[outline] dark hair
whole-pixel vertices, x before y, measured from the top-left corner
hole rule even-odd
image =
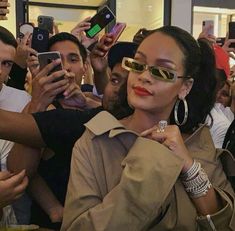
[[[193,38],[191,34],[180,28],[173,26],[164,26],[160,28],[155,30],[151,34],[155,32],[160,32],[173,38],[182,50],[184,57],[183,63],[185,71],[183,76],[189,76],[194,79],[193,87],[190,92],[186,97],[187,103],[188,103],[189,113],[187,121],[184,125],[180,126],[180,130],[187,133],[191,132],[198,127],[200,123],[204,123],[207,116],[210,115],[210,112],[214,105],[215,101],[215,88],[216,84],[215,71],[215,58],[214,53],[209,44],[205,39],[201,39],[197,41]],[[182,121],[184,117],[184,108],[182,102],[179,107],[178,114],[179,121]],[[170,119],[171,124],[176,124],[174,117],[174,109],[171,114]]]
[[[0,27],[0,40],[4,43],[8,45],[13,46],[15,48],[17,48],[17,42],[14,36],[10,31],[5,28],[1,26]]]
[[[56,34],[49,39],[48,48],[49,51],[52,45],[53,46],[55,43],[63,41],[70,41],[77,45],[78,49],[79,47],[80,55],[81,53],[83,64],[86,61],[87,57],[87,52],[85,48],[75,36],[69,33],[65,32],[61,32],[61,33]]]
[[[222,69],[216,69],[216,91],[215,89],[216,93],[221,89],[224,87],[227,77],[225,71]]]

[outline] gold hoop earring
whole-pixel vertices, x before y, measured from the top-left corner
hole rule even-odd
[[[180,126],[184,125],[187,121],[188,117],[188,105],[186,100],[185,99],[179,100],[181,99],[177,99],[174,109],[174,118],[177,125]],[[178,112],[179,104],[182,100],[184,104],[184,118],[182,122],[180,123],[178,119]]]

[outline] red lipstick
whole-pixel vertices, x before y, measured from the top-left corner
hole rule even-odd
[[[148,91],[148,90],[144,88],[139,86],[135,86],[134,88],[133,86],[133,89],[136,95],[143,96],[151,96],[152,94],[152,93]]]

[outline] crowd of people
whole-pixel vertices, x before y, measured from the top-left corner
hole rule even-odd
[[[179,230],[199,231],[219,230],[224,231],[235,230],[235,94],[234,67],[230,67],[229,58],[235,51],[230,45],[235,40],[227,38],[223,47],[216,44],[215,37],[209,34],[209,26],[204,28],[197,40],[191,34],[176,26],[164,26],[153,30],[141,29],[133,36],[133,42],[113,42],[113,35],[109,33],[104,34],[101,39],[97,37],[91,39],[83,32],[91,26],[87,17],[70,32],[57,32],[49,38],[47,52],[60,52],[61,59],[55,60],[44,67],[40,67],[37,51],[31,48],[32,35],[28,33],[18,41],[8,29],[0,26],[0,121],[0,148],[1,152],[0,191],[0,228],[12,225],[24,225],[33,224],[52,230],[113,230]],[[0,20],[5,20],[9,5],[7,1],[1,1],[7,7],[0,9]],[[62,64],[62,70],[56,70],[57,66]],[[93,42],[93,49],[88,49]]]

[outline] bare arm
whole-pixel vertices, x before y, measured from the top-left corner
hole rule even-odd
[[[43,140],[39,129],[36,123],[36,122],[31,114],[24,114],[15,112],[11,112],[3,110],[0,110],[0,121],[4,121],[4,123],[0,123],[0,138],[3,139],[9,140],[15,142],[21,143],[26,145],[30,145],[34,147],[45,147],[45,144]]]
[[[63,207],[51,191],[50,189],[40,175],[36,174],[31,180],[29,185],[29,189],[32,196],[46,213],[50,218],[52,222],[60,222],[62,221],[63,211]]]

